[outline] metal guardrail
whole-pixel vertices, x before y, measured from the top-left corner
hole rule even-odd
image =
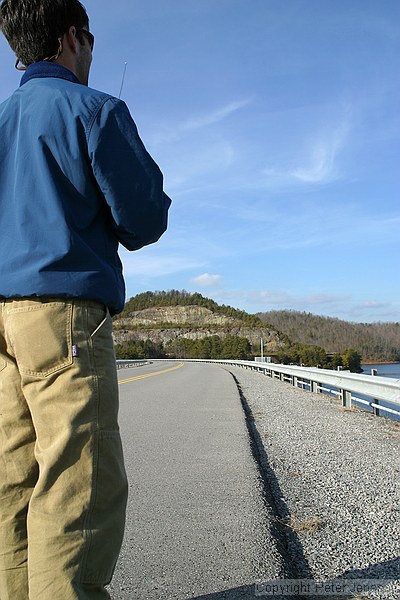
[[[308,391],[332,394],[340,399],[344,408],[351,408],[353,404],[359,404],[370,407],[377,416],[384,412],[400,417],[400,379],[390,379],[383,377],[340,371],[261,362],[229,360],[195,359],[180,359],[186,362],[198,362],[224,364],[246,368],[262,372],[269,377],[290,383],[294,386]],[[381,401],[385,402],[389,406],[381,405]]]
[[[379,415],[381,411],[400,416],[400,379],[388,379],[383,377],[358,374],[347,372],[287,365],[263,364],[258,363],[255,368],[259,371],[264,371],[266,375],[288,382],[295,386],[315,392],[328,392],[340,398],[344,408],[351,408],[353,403],[366,405],[373,409],[374,413]],[[392,405],[391,407],[383,406],[379,401]],[[254,368],[254,364],[250,362],[243,365],[248,367],[249,364]]]
[[[148,364],[149,360],[136,359],[124,360],[120,359],[122,360],[116,360],[117,365],[117,369],[126,368],[136,367],[141,365]]]

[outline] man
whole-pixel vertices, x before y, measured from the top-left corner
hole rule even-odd
[[[104,586],[110,582],[121,545],[124,527],[127,485],[117,420],[118,400],[115,358],[111,335],[111,316],[123,308],[125,290],[117,250],[119,242],[132,251],[157,240],[165,230],[170,199],[162,191],[162,174],[142,144],[133,121],[124,103],[106,94],[87,87],[94,40],[85,9],[78,0],[2,0],[0,8],[0,27],[25,71],[19,89],[0,106],[0,600],[100,600],[110,597]]]

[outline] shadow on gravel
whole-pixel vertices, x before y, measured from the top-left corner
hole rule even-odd
[[[214,593],[198,596],[191,598],[191,600],[248,600],[252,599],[254,600],[255,596],[255,585],[246,585]]]
[[[390,579],[394,581],[396,580],[400,580],[400,557],[396,557],[379,563],[378,562],[361,569],[352,569],[347,571],[342,575],[337,577],[337,580],[344,579],[379,579],[386,580]]]
[[[260,435],[251,409],[244,395],[239,382],[233,373],[228,371],[232,376],[236,384],[244,411],[251,444],[251,449],[263,482],[264,501],[271,511],[273,516],[270,527],[271,534],[275,540],[282,560],[282,579],[303,580],[314,580],[314,578],[299,537],[295,531],[288,526],[291,521],[291,513],[285,501],[277,478],[271,466]],[[373,564],[361,569],[350,569],[339,575],[331,581],[323,582],[328,585],[333,582],[339,582],[345,580],[382,580],[382,588],[392,581],[398,581],[400,577],[400,558],[396,557],[389,560]],[[243,587],[194,598],[191,600],[211,600],[243,598],[255,598],[255,586],[245,586]],[[300,595],[277,596],[265,595],[260,597],[282,600],[296,598],[320,600],[322,598],[326,599],[328,595]],[[356,600],[367,597],[353,593],[349,595],[341,593],[340,600]],[[329,595],[330,600],[336,600],[340,597],[333,594]]]
[[[229,371],[235,381],[246,417],[246,421],[251,443],[251,449],[263,482],[264,501],[271,511],[273,516],[270,527],[271,534],[275,540],[281,557],[283,573],[281,578],[294,579],[312,579],[311,569],[305,556],[302,544],[296,532],[288,526],[291,521],[291,513],[285,501],[277,478],[266,453],[251,410],[243,393],[239,382],[233,373]]]
[[[292,600],[292,598],[301,598],[311,600],[359,600],[366,599],[370,596],[365,595],[369,590],[362,586],[369,581],[376,585],[378,579],[382,582],[376,589],[381,588],[384,594],[384,589],[389,583],[400,580],[400,558],[393,559],[374,564],[362,569],[355,569],[349,570],[331,580],[320,582],[325,586],[326,590],[324,594],[312,593],[303,595],[303,594],[276,595],[259,593],[256,597],[255,585],[247,585],[200,596],[194,596],[189,600],[249,600],[257,598],[270,598],[273,600]],[[341,592],[338,596],[332,591],[332,587],[341,582],[345,582],[352,587],[354,584],[354,589],[349,593]],[[313,578],[301,578],[307,581]],[[268,583],[273,583],[272,579]],[[279,579],[275,581],[279,584]]]

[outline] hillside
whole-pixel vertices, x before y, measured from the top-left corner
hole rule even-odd
[[[133,297],[127,302],[123,311],[113,319],[114,330],[113,334],[118,358],[153,358],[162,357],[251,359],[260,354],[260,343],[263,339],[264,354],[274,356],[278,362],[337,369],[338,365],[356,372],[360,370],[361,355],[347,346],[338,354],[327,354],[323,348],[313,344],[300,343],[284,334],[275,326],[256,316],[228,306],[220,305],[198,293],[192,294],[185,291],[146,292]]]
[[[310,313],[286,310],[261,313],[256,314],[264,322],[268,322],[284,333],[294,341],[319,346],[329,353],[336,352],[340,353],[347,348],[353,348],[362,355],[364,361],[377,362],[400,362],[400,323],[354,323],[333,318],[314,315]]]
[[[212,300],[204,297],[200,294],[189,294],[189,292],[172,290],[168,292],[147,292],[131,298],[126,304],[123,312],[113,319],[115,344],[125,343],[132,340],[143,341],[148,340],[154,344],[165,346],[173,344],[177,339],[200,340],[214,336],[224,339],[228,336],[234,336],[246,339],[255,350],[260,347],[260,341],[263,337],[265,352],[273,353],[278,352],[286,346],[286,336],[282,335],[273,327],[265,323],[255,316],[228,306],[218,304]]]
[[[117,318],[123,318],[144,309],[195,306],[208,309],[210,313],[227,317],[230,317],[236,321],[249,326],[265,326],[265,323],[256,316],[240,310],[224,305],[218,305],[214,300],[205,297],[198,293],[189,293],[184,290],[180,291],[176,290],[171,290],[167,291],[159,291],[153,292],[149,291],[139,294],[128,300],[122,312]]]

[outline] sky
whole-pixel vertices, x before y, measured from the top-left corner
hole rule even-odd
[[[159,242],[134,253],[121,250],[128,298],[148,290],[186,289],[251,313],[288,308],[357,322],[400,321],[400,279],[398,272],[400,237],[400,101],[400,0],[121,0],[111,3],[100,0],[85,0],[95,41],[90,86],[119,96],[125,61],[127,65],[122,97],[129,107],[145,145],[164,173],[165,190],[172,199],[168,230]],[[14,68],[14,57],[2,36],[0,42],[0,102],[19,85],[20,74]]]

